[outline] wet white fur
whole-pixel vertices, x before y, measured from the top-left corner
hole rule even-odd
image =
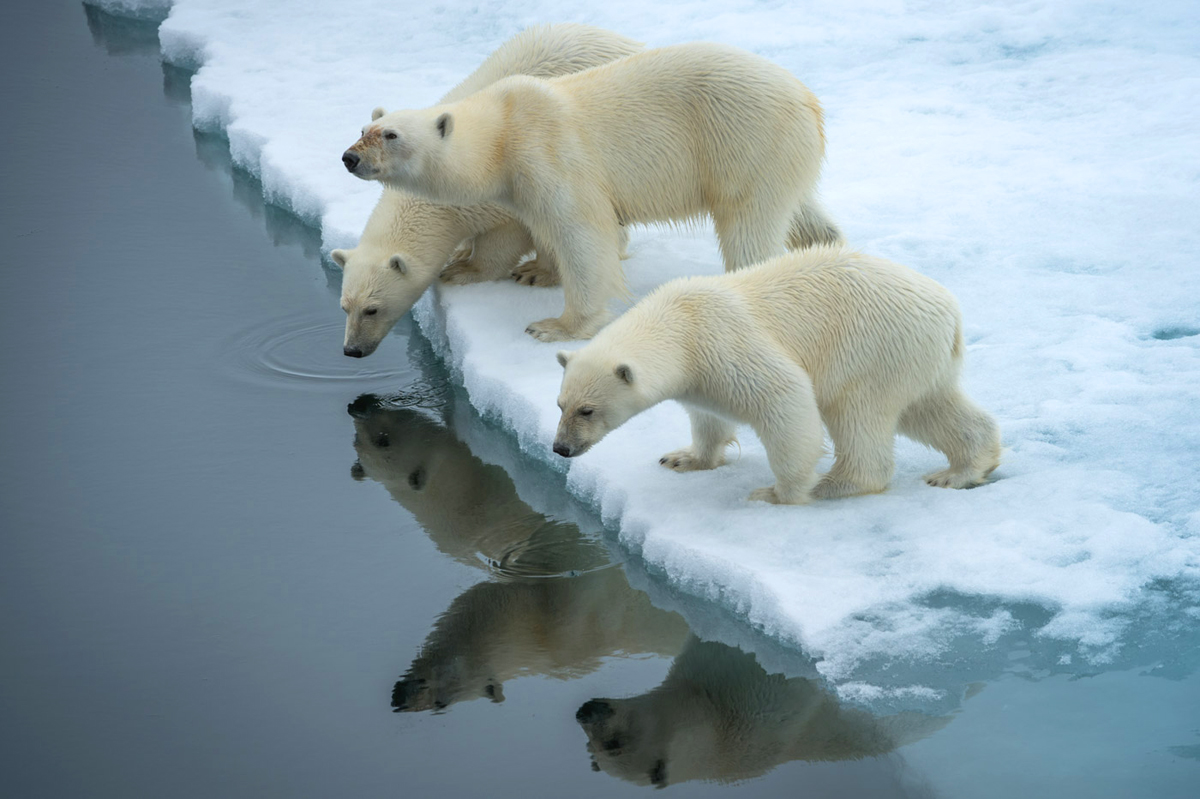
[[[763,442],[777,484],[751,493],[751,498],[786,504],[885,490],[893,473],[893,439],[897,432],[946,453],[951,467],[925,477],[932,486],[963,488],[979,484],[998,464],[1000,441],[996,422],[962,393],[958,385],[963,353],[960,311],[953,296],[941,285],[901,265],[834,246],[802,250],[735,273],[674,280],[658,288],[576,353],[559,353],[565,370],[559,402],[563,410],[555,445],[578,455],[637,413],[670,398],[687,406],[693,428],[693,445],[663,457],[665,466],[681,471],[715,468],[723,463],[725,446],[734,438],[735,422],[749,423]],[[823,448],[822,421],[834,443],[835,465],[818,481],[815,467]]]
[[[509,212],[494,203],[464,207],[433,204],[403,192],[385,189],[355,248],[331,252],[332,259],[343,268],[342,305],[348,316],[344,344],[370,355],[396,323],[436,279],[460,244],[468,240],[467,255],[448,266],[444,277],[448,282],[461,283],[508,278],[522,257],[535,249],[529,233]],[[570,23],[532,27],[518,34],[498,48],[476,70],[441,100],[450,103],[472,94],[503,77],[519,74],[550,77],[576,72],[640,51],[643,45],[612,32],[589,26]],[[558,282],[554,261],[546,255],[521,265],[518,279],[528,284],[552,285]],[[391,267],[392,256],[398,256],[404,269]],[[374,308],[373,316],[363,313]],[[381,108],[372,117],[382,116]]]
[[[620,224],[691,220],[707,213],[713,217],[727,271],[784,253],[787,247],[840,239],[814,200],[824,149],[821,110],[815,97],[788,71],[756,55],[729,46],[696,43],[651,50],[583,72],[549,80],[521,76],[504,79],[459,102],[387,114],[367,128],[374,145],[360,151],[366,162],[362,175],[446,203],[496,202],[512,209],[532,233],[539,250],[555,256],[566,295],[564,315],[531,324],[529,332],[543,341],[590,337],[607,320],[607,301],[620,293],[623,283],[618,257]]]

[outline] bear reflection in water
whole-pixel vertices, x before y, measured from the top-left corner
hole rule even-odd
[[[587,736],[592,768],[640,785],[664,786],[694,780],[729,782],[761,776],[781,764],[795,760],[818,761],[850,760],[887,754],[899,746],[922,739],[950,721],[909,712],[881,717],[842,704],[812,680],[767,674],[754,657],[728,645],[691,638],[673,664],[663,683],[644,695],[625,699],[591,699],[580,707],[575,717]]]
[[[424,409],[391,407],[374,395],[362,395],[347,408],[354,421],[357,459],[350,471],[355,480],[369,478],[382,484],[396,501],[409,511],[441,552],[461,562],[507,576],[543,576],[563,571],[596,569],[609,561],[603,544],[582,534],[575,525],[549,520],[520,499],[511,478],[501,467],[483,463],[452,431]]]
[[[611,566],[603,544],[583,534],[576,525],[551,521],[521,500],[505,470],[482,462],[447,428],[423,410],[389,407],[375,396],[365,395],[351,404],[358,460],[351,469],[354,478],[377,480],[415,517],[440,551],[466,564],[485,567],[501,580],[474,585],[458,597],[436,623],[411,668],[395,686],[392,703],[396,711],[441,710],[456,702],[485,697],[502,702],[504,680],[535,673],[569,680],[598,668],[603,658],[623,654],[657,653],[671,657],[681,650],[689,631],[681,616],[655,608],[644,593],[631,589],[622,569]]]
[[[454,433],[425,410],[391,407],[369,394],[349,406],[356,428],[354,478],[378,480],[417,519],[440,551],[464,563],[487,569],[496,579],[469,587],[438,619],[411,666],[393,688],[394,711],[441,711],[458,702],[484,698],[501,703],[506,680],[535,674],[569,680],[596,670],[607,657],[650,653],[676,658],[664,682],[646,695],[625,699],[591,699],[575,715],[587,735],[594,768],[636,783],[661,786],[691,780],[735,781],[761,775],[790,760],[844,760],[880,755],[930,734],[948,721],[909,712],[882,718],[845,706],[811,680],[767,674],[752,656],[727,645],[696,640],[680,615],[653,607],[646,594],[630,587],[623,569],[609,564],[604,547],[571,524],[552,522],[522,501],[504,469],[481,462]]]
[[[644,593],[631,589],[621,568],[610,567],[575,577],[480,583],[463,592],[439,619],[414,662],[394,688],[391,706],[398,711],[440,710],[456,702],[488,696],[495,703],[503,700],[502,685],[507,679],[534,674],[570,680],[598,669],[604,658],[649,653],[670,656],[680,652],[690,631],[680,615],[655,608]]]

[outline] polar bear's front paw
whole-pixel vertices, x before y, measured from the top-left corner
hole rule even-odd
[[[716,468],[724,463],[724,459],[708,460],[701,459],[692,448],[688,447],[667,454],[660,458],[659,463],[667,468],[680,472],[703,470],[708,470]]]
[[[958,471],[951,469],[947,469],[926,475],[923,478],[928,485],[935,487],[962,489],[969,488],[980,485],[986,482],[986,478],[982,475],[975,471]]]
[[[561,279],[556,268],[549,265],[544,265],[544,261],[535,258],[516,267],[511,274],[515,281],[521,285],[549,287],[560,285]]]
[[[541,341],[547,342],[588,339],[602,326],[605,320],[602,316],[594,321],[586,321],[570,326],[563,322],[561,317],[543,319],[530,325],[525,329],[528,334]]]
[[[576,338],[568,331],[559,318],[548,318],[530,324],[526,329],[527,333],[540,341],[549,342],[569,340]]]
[[[440,280],[444,283],[459,285],[464,285],[485,281],[485,277],[473,264],[469,259],[455,261],[447,265],[440,274]]]

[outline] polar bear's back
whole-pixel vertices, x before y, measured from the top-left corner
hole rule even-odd
[[[613,332],[602,331],[598,339],[621,336],[624,329],[644,338],[644,328],[668,319],[688,347],[700,349],[699,361],[716,363],[772,348],[799,365],[811,376],[818,401],[823,404],[851,392],[869,391],[879,403],[903,407],[932,389],[956,381],[962,360],[961,316],[955,299],[942,285],[904,266],[837,246],[822,246],[799,251],[726,275],[682,278],[663,285],[613,325]]]
[[[687,195],[695,214],[715,204],[749,202],[765,194],[773,197],[810,191],[818,177],[825,144],[819,103],[809,90],[785,69],[757,55],[730,46],[708,43],[693,43],[651,50],[549,82],[575,121],[571,126],[594,152],[602,153],[601,161],[609,170],[610,192],[619,211],[628,207],[630,219],[678,219],[679,213],[642,207],[642,203],[657,203],[678,192]]]
[[[525,75],[541,78],[550,78],[582,71],[643,51],[643,44],[613,32],[592,26],[572,23],[535,26],[525,29],[501,45],[471,74],[442,98],[441,103],[456,102],[508,76]]]
[[[957,302],[951,293],[935,281],[903,265],[835,246],[813,248],[789,254],[728,277],[732,287],[742,296],[756,323],[811,374],[820,394],[857,386],[865,375],[883,391],[892,388],[906,395],[915,375],[921,375],[922,385],[956,379],[962,356],[961,317]]]

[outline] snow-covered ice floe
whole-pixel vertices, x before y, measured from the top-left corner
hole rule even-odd
[[[526,323],[561,312],[562,291],[502,284],[437,289],[413,313],[480,413],[508,427],[526,453],[565,473],[568,490],[598,510],[655,592],[709,601],[760,637],[803,648],[847,699],[923,692],[927,688],[882,688],[862,682],[884,665],[945,660],[965,642],[980,652],[1020,627],[1027,640],[1053,644],[1052,664],[1116,662],[1163,617],[1195,629],[1200,568],[1200,139],[1200,25],[1193,3],[1028,2],[989,4],[818,1],[802,5],[686,0],[669,4],[552,2],[407,4],[352,0],[177,0],[159,31],[165,59],[191,70],[195,126],[225,132],[236,165],[258,176],[267,199],[320,227],[326,250],[354,245],[380,188],[347,175],[339,160],[373,109],[430,105],[506,39],[530,24],[572,20],[607,27],[655,46],[705,38],[741,46],[781,63],[808,84],[824,103],[829,143],[822,198],[853,246],[912,266],[945,284],[962,302],[968,342],[965,390],[999,419],[1007,451],[993,483],[967,492],[927,488],[919,475],[940,467],[941,455],[899,439],[896,474],[887,494],[789,508],[747,502],[749,490],[773,482],[762,448],[748,429],[726,468],[680,475],[659,467],[658,456],[689,442],[683,409],[669,402],[636,418],[570,464],[551,454],[560,374],[552,346],[524,334]],[[688,229],[636,228],[625,269],[636,296],[677,275],[720,272],[719,252],[707,224]],[[113,12],[156,13],[169,0],[104,0]],[[386,341],[374,358],[399,357]]]

